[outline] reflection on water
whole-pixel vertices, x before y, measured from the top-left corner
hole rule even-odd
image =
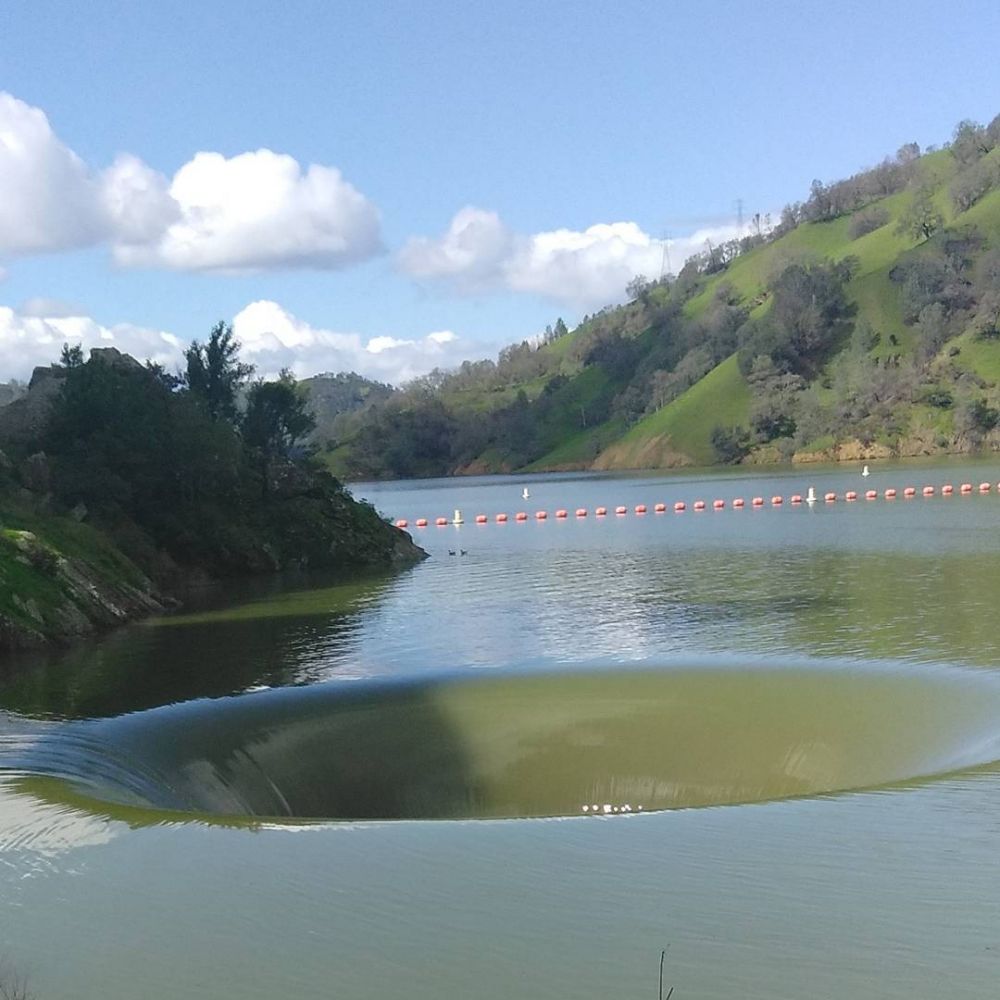
[[[261,598],[214,610],[188,613],[143,623],[65,653],[9,665],[0,676],[0,703],[26,714],[72,718],[107,716],[205,696],[327,680],[431,674],[454,668],[504,668],[600,660],[633,664],[682,655],[798,654],[813,657],[959,662],[988,666],[1000,662],[1000,634],[993,621],[1000,602],[997,532],[976,521],[967,527],[970,537],[981,540],[980,551],[966,551],[965,537],[957,552],[866,551],[863,537],[845,547],[835,516],[809,525],[813,544],[780,545],[780,538],[718,533],[700,547],[652,521],[606,530],[583,527],[559,548],[529,546],[540,535],[509,541],[492,527],[465,559],[440,554],[401,576]],[[979,508],[1000,516],[1000,502]],[[877,524],[871,534],[884,546]]]
[[[140,623],[65,651],[22,656],[5,664],[0,676],[0,705],[38,717],[81,718],[114,715],[205,696],[221,696],[261,686],[281,686],[321,679],[328,664],[347,658],[356,647],[360,621],[390,584],[400,579],[381,576],[304,588],[301,579],[292,580],[297,589],[260,594],[235,605],[227,604]]]
[[[7,663],[0,674],[0,757],[10,770],[0,781],[0,953],[16,957],[41,998],[256,1000],[324,996],[562,1000],[651,995],[660,949],[669,943],[668,980],[678,996],[705,1000],[940,996],[972,1000],[994,995],[1000,972],[1000,785],[998,723],[1000,496],[628,518],[436,529],[414,534],[433,557],[400,577],[226,593],[214,604],[124,630],[66,654]],[[532,504],[546,508],[799,492],[857,487],[857,469],[660,478],[545,477],[532,482]],[[369,495],[392,517],[517,509],[521,482],[494,480],[378,486]],[[873,471],[872,487],[999,478],[995,468],[952,466],[946,471]],[[310,822],[311,817],[444,817],[447,822]],[[462,822],[459,817],[575,817]],[[669,808],[742,802],[730,808]]]

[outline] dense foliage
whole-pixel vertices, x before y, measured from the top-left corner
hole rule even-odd
[[[318,566],[389,562],[402,537],[367,505],[356,503],[331,475],[314,463],[299,444],[315,425],[303,393],[288,372],[275,381],[247,383],[253,369],[240,361],[231,329],[220,323],[205,344],[194,343],[186,354],[187,371],[178,377],[153,364],[144,366],[113,349],[94,350],[88,362],[70,348],[59,366],[41,372],[42,381],[57,385],[41,420],[4,441],[21,484],[48,497],[47,504],[78,511],[113,534],[120,546],[147,569],[162,576],[176,567],[199,567],[213,574],[274,569],[293,564]],[[17,418],[19,402],[2,411]]]

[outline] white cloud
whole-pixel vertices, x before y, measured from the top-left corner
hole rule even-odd
[[[472,292],[485,290],[496,283],[498,275],[514,251],[515,237],[495,213],[468,206],[457,212],[444,235],[437,239],[419,237],[411,239],[398,255],[403,270],[416,277],[450,279],[461,291]]]
[[[182,342],[172,334],[130,324],[102,325],[87,316],[52,315],[48,316],[31,315],[0,305],[0,382],[12,378],[27,379],[35,366],[52,364],[58,361],[63,344],[81,345],[86,349],[113,346],[142,360],[148,359],[171,368],[178,364],[182,351]]]
[[[399,266],[414,277],[440,281],[462,294],[493,289],[531,293],[584,310],[624,301],[626,284],[638,273],[657,278],[666,262],[676,271],[688,257],[705,249],[707,239],[717,243],[737,235],[736,225],[724,225],[701,230],[682,238],[667,241],[648,235],[634,222],[599,223],[581,231],[562,229],[525,236],[512,233],[496,213],[466,206],[456,215],[441,238],[412,238],[399,254]]]
[[[481,345],[472,346],[465,343],[453,331],[436,331],[418,339],[403,339],[390,336],[378,336],[367,339],[354,332],[341,332],[315,327],[291,314],[276,302],[264,300],[252,303],[233,318],[233,330],[242,345],[242,357],[258,366],[258,373],[269,378],[286,366],[299,378],[326,371],[352,371],[393,384],[399,384],[438,367],[447,368],[458,364],[471,352],[482,353]]]
[[[156,241],[181,215],[181,207],[170,194],[166,178],[132,155],[121,154],[101,176],[101,197],[109,228],[118,246],[127,247]]]
[[[242,344],[241,357],[256,366],[258,376],[272,378],[285,367],[301,378],[327,371],[352,371],[396,385],[439,367],[454,367],[471,353],[481,355],[484,347],[466,343],[452,331],[435,331],[415,340],[384,335],[366,338],[355,332],[339,332],[313,326],[290,313],[276,302],[263,300],[249,304],[233,320],[234,333]],[[142,361],[151,360],[172,371],[182,367],[187,340],[168,332],[126,323],[106,326],[85,315],[72,315],[69,304],[37,298],[16,309],[0,305],[0,382],[15,378],[26,380],[36,366],[56,363],[64,344],[83,346],[85,353],[92,348],[112,346]]]
[[[103,172],[92,169],[56,137],[44,112],[0,91],[0,260],[105,243],[111,245],[115,261],[122,266],[161,267],[175,270],[237,272],[292,268],[337,269],[370,257],[382,249],[377,208],[333,167],[313,164],[303,168],[293,157],[264,149],[227,158],[215,152],[199,152],[169,180],[135,156],[123,153]]]
[[[106,222],[100,201],[100,186],[81,159],[55,136],[45,114],[6,93],[0,92],[0,257],[10,257],[90,245],[106,234]]]
[[[154,230],[152,238],[142,231],[138,239],[120,238],[114,248],[115,260],[125,266],[159,266],[180,270],[252,271],[261,269],[305,267],[335,269],[368,258],[381,250],[378,213],[373,205],[334,168],[312,164],[304,171],[293,157],[263,149],[226,158],[217,153],[201,152],[180,168],[169,185],[169,199],[176,208],[174,219]],[[145,191],[140,207],[157,216],[165,209],[158,192]],[[134,207],[127,215],[134,219]]]

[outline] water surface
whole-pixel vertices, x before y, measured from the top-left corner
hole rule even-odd
[[[661,947],[676,997],[989,997],[1000,973],[1000,674],[999,495],[731,510],[733,497],[997,480],[994,465],[875,467],[867,483],[845,468],[657,477],[551,476],[526,481],[496,479],[359,486],[391,518],[465,514],[466,524],[413,531],[433,558],[399,576],[350,579],[306,577],[217,593],[184,613],[130,627],[68,653],[8,663],[0,676],[0,886],[0,949],[26,968],[40,997],[471,997],[585,998],[653,995]],[[714,499],[727,499],[726,511],[555,521],[555,509]],[[547,509],[547,522],[474,525],[472,516]]]

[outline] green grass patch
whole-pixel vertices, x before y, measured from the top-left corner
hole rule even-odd
[[[978,339],[970,330],[945,344],[944,353],[949,356],[951,350],[958,347],[959,353],[949,358],[961,370],[970,372],[995,385],[1000,383],[1000,340]]]
[[[643,457],[652,453],[658,441],[663,450],[682,455],[698,466],[716,462],[716,454],[711,442],[711,433],[715,427],[745,425],[749,422],[750,390],[738,367],[736,355],[732,355],[674,401],[638,423],[608,450],[613,456],[615,468],[645,468]]]

